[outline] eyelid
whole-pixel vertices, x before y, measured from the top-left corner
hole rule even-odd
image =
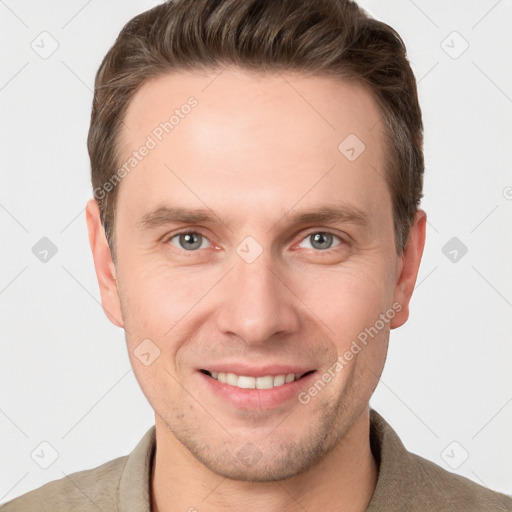
[[[165,235],[162,239],[163,243],[171,245],[170,242],[172,239],[181,235],[190,234],[196,234],[200,235],[207,240],[212,245],[206,249],[210,249],[216,245],[211,241],[209,236],[208,236],[201,231],[201,229],[192,227],[193,228],[188,228],[175,232]],[[187,253],[191,253],[198,252],[203,249],[188,251],[179,247],[173,246],[176,249],[182,252]]]
[[[323,228],[310,228],[306,233],[302,235],[299,241],[293,244],[294,247],[301,243],[307,238],[313,234],[322,233],[332,235],[340,240],[340,244],[337,245],[328,249],[314,251],[316,252],[327,253],[342,245],[346,245],[348,242],[343,236],[327,229]],[[165,244],[169,244],[170,240],[178,236],[186,234],[196,233],[207,239],[211,246],[206,249],[211,249],[215,247],[214,243],[207,235],[202,232],[201,228],[190,227],[173,233],[168,234],[163,237],[163,241]],[[184,253],[193,253],[201,251],[205,249],[200,249],[191,251],[187,251],[178,247],[174,247]]]
[[[301,243],[306,239],[313,234],[319,233],[332,235],[340,240],[340,244],[337,245],[328,249],[322,250],[317,250],[314,252],[323,253],[327,253],[343,245],[345,245],[349,242],[343,236],[332,231],[328,229],[320,228],[315,228],[317,229],[312,229],[308,231],[305,235],[301,236],[300,240],[293,245],[295,246]]]

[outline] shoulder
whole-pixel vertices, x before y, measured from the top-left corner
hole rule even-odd
[[[480,512],[495,511],[512,512],[512,498],[498,492],[489,489],[469,479],[450,472],[416,454],[408,453],[409,464],[405,468],[410,472],[411,482],[416,490],[417,494],[414,499],[418,504],[426,508],[418,510],[427,510],[433,507],[439,511],[453,511]]]
[[[374,512],[392,510],[396,512],[419,512],[435,510],[439,512],[512,512],[512,498],[500,493],[493,491],[466,478],[448,471],[428,460],[407,450],[394,430],[375,410],[371,410],[370,423],[370,440],[373,454],[379,466],[379,474],[376,488],[368,510]]]
[[[33,490],[6,503],[0,507],[0,512],[58,512],[79,511],[83,512],[103,510],[117,510],[116,496],[121,476],[128,457],[124,456],[107,462],[95,468],[77,472],[67,475],[61,479],[49,482],[38,488]]]

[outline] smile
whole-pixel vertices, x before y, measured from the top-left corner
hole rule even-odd
[[[233,373],[217,372],[210,372],[206,370],[201,370],[203,373],[220,382],[235,387],[246,389],[269,389],[282,386],[285,384],[298,380],[308,374],[312,373],[313,370],[302,374],[287,374],[259,376],[259,377],[241,375],[237,375]]]

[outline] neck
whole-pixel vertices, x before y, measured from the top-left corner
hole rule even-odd
[[[174,437],[164,424],[156,418],[156,432],[157,448],[151,476],[151,490],[152,512],[170,512],[174,510],[185,510],[207,512],[241,509],[250,512],[264,510],[271,512],[304,512],[316,512],[328,510],[362,512],[366,510],[373,494],[377,482],[378,468],[371,451],[369,439],[369,409],[366,408],[336,447],[316,465],[305,472],[284,480],[272,482],[244,482],[232,480],[217,475],[201,464]]]

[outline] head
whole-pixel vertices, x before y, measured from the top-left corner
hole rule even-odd
[[[157,425],[179,441],[197,460],[218,474],[253,481],[282,479],[307,470],[344,440],[366,409],[385,362],[390,329],[405,323],[423,249],[426,216],[418,207],[423,193],[422,123],[415,82],[401,39],[390,27],[369,17],[355,3],[338,0],[302,1],[177,0],[159,5],[127,22],[97,73],[88,145],[95,199],[87,204],[87,221],[104,310],[112,322],[124,329],[133,370],[155,413]],[[227,392],[210,376],[216,372],[263,376],[293,373],[302,378],[279,387],[281,393]],[[252,450],[252,464],[244,463],[243,451]]]

